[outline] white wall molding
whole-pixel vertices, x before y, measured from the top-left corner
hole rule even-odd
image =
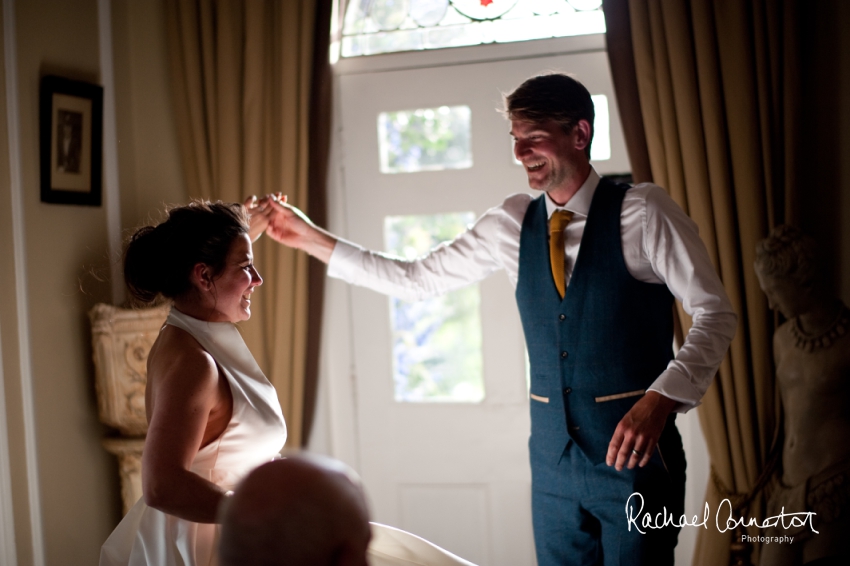
[[[5,396],[5,386],[3,365],[2,328],[0,328],[0,566],[16,566],[17,562],[11,482],[11,462],[9,454],[8,425]]]
[[[45,556],[40,496],[40,489],[35,431],[35,412],[32,375],[27,281],[26,273],[25,242],[20,136],[20,115],[18,101],[18,86],[15,7],[15,0],[3,0],[6,106],[8,134],[13,245],[15,280],[15,294],[20,365],[20,371],[24,425],[25,455],[33,566],[45,566]]]
[[[124,283],[120,260],[122,249],[117,143],[117,137],[113,59],[111,0],[98,0],[98,13],[100,72],[101,81],[104,92],[103,137],[104,197],[107,217],[108,251],[111,273],[112,302],[116,305],[121,304],[125,297]]]

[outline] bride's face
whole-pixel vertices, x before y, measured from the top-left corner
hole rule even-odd
[[[248,320],[251,315],[251,296],[255,288],[262,284],[262,279],[253,264],[252,246],[248,235],[242,234],[230,246],[224,269],[213,281],[214,285],[211,290],[214,307],[214,312],[210,320],[216,322],[226,321],[233,322]]]

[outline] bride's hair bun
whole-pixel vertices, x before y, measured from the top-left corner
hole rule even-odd
[[[124,254],[124,275],[127,286],[132,296],[141,302],[149,303],[161,295],[172,300],[191,290],[191,271],[196,264],[204,264],[211,268],[214,278],[223,270],[231,244],[239,235],[247,234],[249,229],[247,210],[240,204],[195,200],[187,205],[170,208],[166,221],[156,226],[145,226],[137,230],[131,237]]]

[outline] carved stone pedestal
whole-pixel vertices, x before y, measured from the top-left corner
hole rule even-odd
[[[120,471],[124,512],[128,511],[141,495],[141,457],[147,426],[145,409],[146,365],[149,352],[168,314],[170,306],[130,310],[103,304],[93,306],[89,314],[92,326],[92,337],[99,415],[101,422],[119,430],[122,437],[104,439],[103,444],[107,451],[118,456]]]
[[[103,447],[110,453],[118,457],[123,509],[125,515],[130,509],[142,496],[141,460],[144,443],[144,438],[131,439],[127,438],[107,438],[103,440]]]

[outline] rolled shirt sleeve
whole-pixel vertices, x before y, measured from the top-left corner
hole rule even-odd
[[[337,241],[328,266],[328,276],[404,300],[415,301],[437,296],[483,279],[494,272],[505,268],[504,258],[514,255],[518,258],[518,241],[505,236],[512,231],[506,225],[517,224],[517,215],[521,226],[522,215],[502,204],[487,211],[471,226],[452,241],[441,244],[422,257],[412,260],[408,260],[379,252],[368,250],[344,240]],[[516,195],[521,200],[530,201],[529,195]],[[510,249],[512,245],[516,247],[516,253],[512,255]],[[511,202],[511,196],[505,203]],[[511,282],[515,284],[515,275]],[[519,227],[513,229],[518,233]]]
[[[711,261],[705,246],[699,236],[697,226],[662,188],[653,185],[646,191],[646,208],[643,244],[645,253],[654,273],[682,303],[684,309],[692,318],[693,324],[675,357],[649,388],[679,402],[676,412],[685,412],[697,406],[711,383],[736,331],[737,317]]]

